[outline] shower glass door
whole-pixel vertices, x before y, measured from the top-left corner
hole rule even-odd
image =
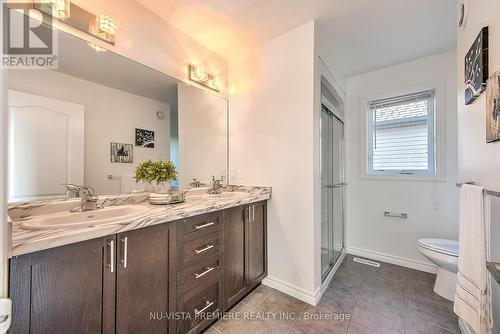
[[[344,189],[343,164],[343,139],[344,125],[342,121],[336,117],[333,111],[325,105],[322,105],[321,122],[321,156],[322,198],[321,224],[322,232],[321,259],[322,280],[324,280],[328,275],[341,255],[344,248],[343,213]]]

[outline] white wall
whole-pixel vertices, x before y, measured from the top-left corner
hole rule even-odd
[[[273,186],[273,195],[268,207],[268,247],[269,275],[265,283],[312,303],[315,291],[313,192],[313,114],[314,58],[314,22],[310,22],[261,45],[253,54],[249,63],[239,66],[252,66],[253,81],[247,82],[245,88],[230,97],[230,163],[233,170],[232,183]],[[237,82],[240,78],[235,78],[232,82]]]
[[[178,88],[178,123],[179,181],[181,187],[188,187],[194,178],[208,184],[212,175],[217,179],[227,175],[227,101],[220,97],[203,91],[195,87],[179,83]]]
[[[364,255],[382,255],[387,256],[386,260],[402,260],[401,264],[412,265],[425,270],[433,270],[426,265],[430,263],[416,250],[416,240],[424,237],[458,239],[458,191],[456,187],[457,173],[456,87],[456,50],[446,52],[363,74],[347,78],[346,83],[347,96],[346,111],[346,164],[347,198],[346,215],[347,243],[350,252],[369,252]],[[367,180],[361,178],[362,170],[362,142],[364,126],[361,116],[366,110],[362,107],[362,100],[377,94],[389,94],[428,83],[444,80],[446,87],[446,110],[436,110],[446,114],[446,182]],[[390,211],[408,213],[409,219],[385,218],[383,212]]]
[[[169,104],[118,90],[53,71],[41,70],[11,70],[8,76],[8,84],[9,88],[29,93],[84,105],[85,133],[85,184],[94,187],[98,195],[121,193],[121,179],[108,180],[107,175],[124,176],[135,175],[135,168],[137,164],[147,159],[169,159],[170,153],[170,108]],[[134,163],[110,163],[110,146],[111,142],[134,144]],[[135,146],[135,127],[155,131],[155,149],[145,148]],[[158,110],[164,111],[167,116],[160,121],[156,116]]]
[[[500,167],[500,142],[487,144],[485,139],[486,117],[486,96],[484,92],[472,105],[464,106],[464,57],[483,26],[489,26],[489,76],[500,68],[500,21],[498,15],[500,11],[500,2],[496,0],[475,0],[469,2],[469,15],[466,28],[458,31],[458,51],[457,55],[458,63],[455,71],[459,72],[457,90],[455,96],[458,100],[459,156],[458,162],[459,168],[459,179],[463,181],[474,181],[479,184],[494,190],[500,191],[500,178],[498,174]],[[500,199],[492,199],[491,256],[492,261],[500,262]],[[493,301],[495,325],[494,333],[500,333],[500,286],[493,281]]]

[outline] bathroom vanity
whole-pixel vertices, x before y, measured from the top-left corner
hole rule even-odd
[[[26,222],[43,216],[39,213],[56,210],[35,205],[13,206],[10,211],[19,217],[13,221],[13,256],[10,262],[10,295],[14,304],[12,333],[198,333],[215,321],[219,313],[229,309],[261,282],[267,273],[266,205],[270,195],[270,188],[240,187],[233,193],[247,193],[232,199],[230,191],[219,196],[207,195],[188,197],[184,204],[156,207],[142,201],[133,205],[148,207],[146,212],[126,222],[80,227],[73,229],[25,229]],[[70,205],[62,201],[54,205]],[[130,197],[128,201],[140,201]]]

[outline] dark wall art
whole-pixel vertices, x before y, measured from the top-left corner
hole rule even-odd
[[[488,77],[488,27],[484,27],[475,40],[465,57],[465,104],[469,105],[485,90]]]
[[[489,143],[500,140],[500,69],[488,80],[486,94],[487,105],[486,112],[486,141]]]
[[[136,128],[135,131],[135,145],[147,148],[154,148],[154,131]]]
[[[112,142],[111,145],[111,162],[114,163],[132,163],[133,161],[133,145],[131,144],[116,143]]]

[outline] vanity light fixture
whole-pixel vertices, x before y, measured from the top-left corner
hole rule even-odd
[[[70,11],[71,5],[71,0],[35,0],[35,8],[39,9],[44,12],[56,18],[61,19],[66,19],[70,17],[71,9]]]
[[[202,85],[211,89],[218,92],[224,88],[225,79],[221,76],[215,76],[207,71],[203,66],[199,66],[189,65],[189,79],[192,81]]]
[[[118,27],[117,20],[111,16],[103,14],[96,15],[82,8],[68,0],[31,0],[27,8],[33,8],[38,10],[42,13],[44,17],[48,16],[52,17],[66,25],[93,36],[114,46]]]

